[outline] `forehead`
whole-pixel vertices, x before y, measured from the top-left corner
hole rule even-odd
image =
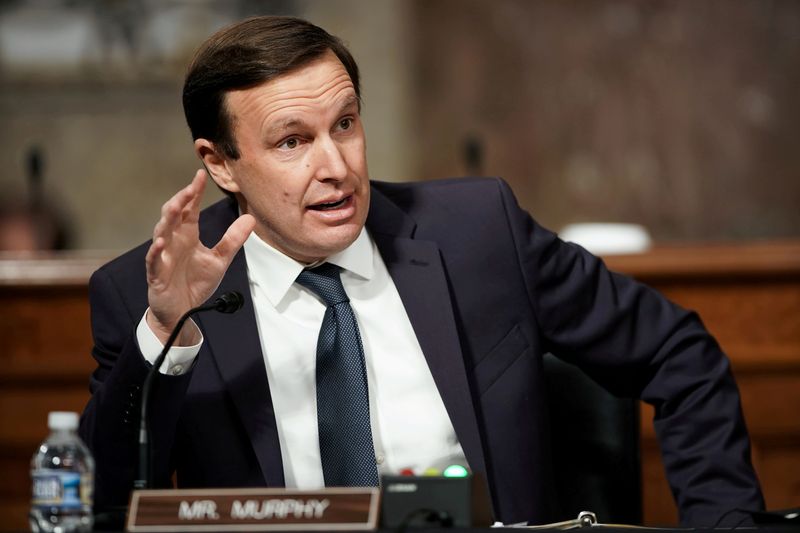
[[[264,120],[275,116],[303,112],[319,112],[320,108],[339,107],[348,101],[357,101],[354,85],[343,64],[333,53],[329,51],[306,65],[254,87],[231,91],[226,96],[226,108],[237,120],[255,115],[260,116]]]

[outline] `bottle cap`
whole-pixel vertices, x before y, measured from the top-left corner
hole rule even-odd
[[[78,428],[79,418],[78,414],[74,412],[68,412],[56,411],[54,412],[50,412],[48,416],[48,427],[52,430],[74,430]]]

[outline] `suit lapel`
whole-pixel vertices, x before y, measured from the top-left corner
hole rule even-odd
[[[211,300],[229,291],[239,291],[244,297],[244,307],[234,314],[206,313],[199,317],[211,355],[229,392],[252,444],[266,482],[268,486],[285,486],[283,468],[276,422],[270,393],[265,365],[256,323],[255,312],[250,292],[244,249],[238,252]],[[207,246],[215,244],[236,216],[235,207],[232,212],[219,217],[210,217],[214,222],[202,232]]]
[[[435,242],[414,239],[415,223],[396,206],[373,188],[370,215],[367,223],[401,298],[452,423],[472,470],[485,473],[484,457],[472,397],[469,386],[451,301],[446,274],[439,249]]]

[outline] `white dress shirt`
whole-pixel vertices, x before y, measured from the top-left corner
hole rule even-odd
[[[380,473],[396,473],[408,468],[419,474],[428,468],[442,469],[451,464],[468,465],[397,290],[375,245],[364,228],[356,241],[343,251],[326,259],[342,268],[341,279],[357,320],[364,349],[370,400],[370,418],[377,463]],[[319,448],[316,409],[316,344],[326,305],[317,295],[295,282],[304,265],[279,252],[252,233],[244,245],[251,293],[279,435],[286,486],[291,488],[314,489],[324,487]],[[162,369],[163,373],[178,374],[188,371],[199,346],[171,349]],[[162,347],[143,319],[137,333],[142,353],[152,363]]]

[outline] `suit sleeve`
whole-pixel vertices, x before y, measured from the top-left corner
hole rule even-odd
[[[92,331],[94,343],[92,355],[98,364],[90,379],[91,397],[81,417],[80,434],[91,450],[96,462],[95,485],[95,504],[97,508],[126,505],[137,471],[139,418],[142,385],[149,368],[137,345],[135,330],[144,308],[126,298],[119,284],[104,268],[92,275],[89,286]],[[149,410],[155,481],[155,486],[171,486],[171,473],[170,458],[181,400],[189,383],[190,373],[180,376],[167,376],[157,373]]]
[[[601,260],[576,245],[565,243],[554,234],[540,227],[517,204],[508,186],[500,182],[502,197],[525,278],[529,298],[550,352],[579,366],[599,383],[616,395],[638,397],[655,407],[654,422],[670,484],[679,509],[682,523],[693,526],[712,526],[720,515],[731,509],[761,510],[765,505],[750,458],[750,443],[741,410],[738,390],[731,373],[728,359],[695,313],[680,308],[654,290],[627,277],[608,271]]]

